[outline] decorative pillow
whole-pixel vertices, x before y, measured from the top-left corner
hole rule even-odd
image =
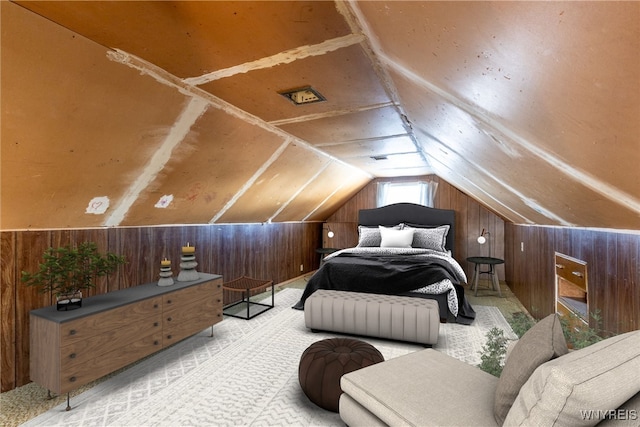
[[[414,228],[404,225],[403,230],[409,229],[414,230],[414,234],[412,244],[412,248],[418,248],[431,249],[443,252],[448,251],[445,247],[447,235],[450,227],[449,225],[445,225],[433,228]]]
[[[371,228],[367,227],[359,226],[359,241],[356,247],[379,247],[381,242],[381,237],[380,232],[378,228]]]
[[[380,247],[381,241],[380,226],[376,227],[372,227],[358,226],[359,236],[359,241],[356,247]],[[400,224],[393,227],[383,227],[385,228],[398,230],[402,229]]]
[[[505,420],[505,425],[514,426],[542,425],[571,426],[593,425],[608,417],[627,417],[626,424],[621,419],[612,425],[638,425],[639,414],[637,409],[625,412],[623,408],[640,403],[640,399],[630,402],[640,391],[640,382],[637,377],[640,370],[640,331],[633,331],[606,339],[582,349],[577,350],[544,364],[534,371],[530,378],[523,386]]]
[[[568,350],[560,322],[557,314],[552,314],[539,321],[521,337],[515,345],[506,361],[495,392],[494,416],[499,426],[503,424],[521,388],[529,378],[536,368],[546,362],[559,356],[566,354]]]
[[[414,229],[409,229],[399,230],[380,226],[381,242],[380,247],[408,248],[410,248],[414,237]]]

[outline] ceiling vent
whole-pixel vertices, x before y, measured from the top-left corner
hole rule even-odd
[[[308,104],[312,103],[321,102],[326,100],[321,94],[311,87],[307,85],[307,87],[300,88],[279,92],[279,94],[287,98],[296,105]]]
[[[384,160],[388,160],[388,157],[385,155],[380,155],[376,156],[371,156],[371,159],[378,161]]]

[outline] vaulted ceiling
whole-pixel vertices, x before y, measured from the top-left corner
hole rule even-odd
[[[2,28],[1,229],[9,229],[236,222],[322,221],[375,177],[437,175],[514,223],[640,229],[640,2],[237,1],[1,1]],[[297,106],[280,92],[311,86],[326,100]]]

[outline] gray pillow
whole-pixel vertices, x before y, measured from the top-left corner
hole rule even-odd
[[[494,416],[498,424],[502,425],[521,388],[529,378],[536,368],[546,362],[559,356],[566,354],[568,350],[560,322],[557,314],[552,314],[541,320],[525,333],[516,343],[507,359],[498,383],[495,394],[494,411]]]
[[[414,230],[413,240],[411,246],[411,247],[416,248],[432,249],[437,251],[446,252],[445,243],[446,245],[446,238],[450,227],[449,225],[445,225],[433,228],[414,228],[406,225],[402,228],[405,230]]]
[[[371,228],[361,226],[360,225],[358,229],[359,233],[359,239],[357,247],[379,247],[381,242],[381,236],[380,232],[378,228]]]

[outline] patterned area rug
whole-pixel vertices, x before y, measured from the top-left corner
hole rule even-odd
[[[301,354],[313,342],[336,335],[328,333],[313,333],[305,328],[303,312],[289,308],[300,299],[301,289],[286,289],[276,294],[276,308],[248,321],[229,317],[214,327],[214,338],[209,337],[210,328],[139,363],[72,399],[72,411],[66,412],[63,404],[27,422],[23,426],[173,426],[177,425],[254,426],[294,425],[299,426],[344,426],[338,415],[318,407],[309,401],[301,390],[298,381],[298,365]],[[503,316],[496,307],[476,306],[477,318],[473,325],[442,324],[436,349],[471,364],[480,364],[480,350],[486,339],[485,333],[494,326],[503,329],[509,338],[516,338]],[[360,338],[375,346],[388,359],[423,349],[420,345],[365,338]]]

